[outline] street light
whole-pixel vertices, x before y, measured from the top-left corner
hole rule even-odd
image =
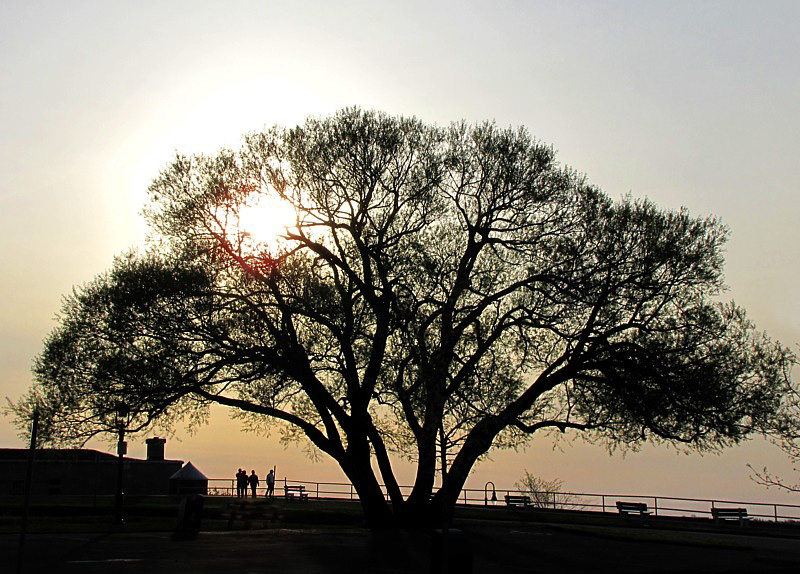
[[[123,502],[124,498],[123,485],[124,456],[127,452],[127,444],[124,439],[127,420],[130,409],[124,402],[119,402],[115,408],[115,424],[117,428],[118,434],[117,452],[118,456],[118,465],[117,486],[115,498],[115,513],[114,524],[119,525],[124,525],[123,510]]]
[[[485,506],[488,506],[488,500],[489,502],[488,493],[488,487],[491,483],[492,487],[492,491],[491,500],[493,503],[497,501],[496,491],[494,483],[491,481],[487,481],[484,488],[484,500]]]

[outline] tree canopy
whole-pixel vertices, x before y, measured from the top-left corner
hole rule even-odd
[[[491,449],[520,445],[538,431],[573,429],[612,446],[664,441],[700,450],[714,449],[795,424],[796,400],[789,372],[793,354],[755,330],[740,307],[723,301],[723,248],[728,232],[717,219],[661,209],[648,200],[611,199],[579,174],[558,164],[553,150],[522,129],[502,129],[491,123],[442,127],[354,108],[289,129],[278,127],[246,136],[240,149],[189,157],[179,156],[152,182],[146,215],[152,234],[147,251],[118,256],[110,270],[67,296],[59,321],[34,364],[36,384],[13,406],[21,426],[33,408],[39,408],[48,440],[80,442],[109,429],[115,403],[123,400],[130,408],[128,428],[138,430],[206,417],[211,403],[227,406],[263,429],[279,428],[290,437],[304,438],[338,463],[355,486],[369,522],[378,523],[399,516],[438,515],[453,504],[473,465]],[[258,201],[291,204],[297,218],[277,242],[260,243],[242,224],[244,210]],[[391,452],[413,459],[417,470],[412,492],[401,492],[393,472]]]

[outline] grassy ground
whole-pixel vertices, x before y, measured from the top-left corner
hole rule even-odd
[[[56,532],[101,532],[109,529],[114,517],[114,497],[51,496],[35,499],[31,502],[26,531],[33,533]],[[276,499],[274,503],[281,518],[279,523],[296,526],[360,526],[363,522],[360,507],[356,502],[335,500],[289,501]],[[176,526],[180,503],[180,497],[160,496],[129,497],[125,500],[124,516],[127,529],[134,532],[161,531],[172,531]],[[202,531],[226,530],[228,521],[223,515],[227,512],[229,503],[236,502],[234,497],[205,497],[202,524]],[[19,532],[23,513],[21,497],[0,498],[0,532]],[[238,521],[235,528],[242,528]]]
[[[129,498],[125,504],[125,527],[112,528],[113,498],[52,497],[33,500],[24,555],[25,572],[91,573],[113,571],[182,574],[213,573],[234,571],[282,573],[415,573],[433,571],[431,557],[435,556],[436,534],[429,529],[371,530],[364,528],[360,507],[356,502],[330,500],[288,501],[276,498],[280,521],[253,525],[254,529],[229,531],[224,516],[232,497],[206,497],[201,529],[197,538],[177,539],[171,534],[177,522],[179,499],[168,497]],[[755,523],[745,529],[734,525],[716,526],[709,520],[652,518],[645,522],[612,514],[538,510],[512,510],[502,507],[458,507],[453,522],[460,531],[462,550],[474,558],[474,573],[555,572],[567,574],[591,571],[644,572],[784,572],[800,570],[800,527],[792,525],[779,526]],[[0,499],[0,555],[17,556],[22,507],[20,498]],[[451,540],[458,543],[459,535],[453,534]]]
[[[455,508],[454,524],[514,523],[545,523],[588,533],[593,527],[612,528],[610,535],[652,540],[669,532],[697,532],[800,537],[800,525],[754,521],[746,529],[730,523],[720,527],[708,519],[652,517],[645,522],[635,518],[626,518],[610,513],[541,510],[513,510],[500,506],[493,507],[470,506]],[[114,497],[49,496],[32,499],[26,530],[32,533],[63,532],[105,532],[112,526],[114,511]],[[313,499],[303,502],[278,498],[270,502],[261,497],[258,502],[267,503],[281,517],[276,525],[297,528],[322,528],[361,527],[363,522],[360,506],[356,501]],[[133,532],[170,532],[176,527],[181,498],[169,496],[142,496],[126,498],[124,509],[126,529]],[[209,496],[205,498],[201,530],[211,532],[227,530],[227,506],[238,499],[230,497]],[[22,512],[22,497],[0,497],[0,532],[11,533],[20,531]],[[233,526],[240,530],[244,525],[237,521]]]

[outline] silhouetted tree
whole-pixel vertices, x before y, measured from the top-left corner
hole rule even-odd
[[[35,404],[42,408],[50,440],[81,442],[109,427],[115,403],[123,399],[131,408],[130,430],[205,418],[212,403],[227,406],[261,429],[279,426],[289,437],[304,437],[337,462],[355,486],[369,523],[446,517],[475,462],[492,449],[520,445],[537,431],[573,429],[612,446],[664,441],[704,451],[736,443],[754,432],[768,433],[790,408],[789,351],[756,332],[738,306],[714,302],[721,290],[725,229],[717,220],[661,210],[648,201],[625,198],[614,202],[579,175],[556,164],[554,150],[532,139],[526,131],[458,123],[446,128],[349,108],[328,119],[311,119],[295,129],[276,128],[249,135],[239,151],[223,150],[215,156],[179,157],[152,182],[147,217],[153,234],[147,253],[119,256],[109,272],[73,292],[35,364],[36,385],[13,408],[21,425]],[[292,203],[298,219],[278,244],[261,245],[239,225],[241,211],[260,197]],[[412,492],[402,494],[392,469],[392,451],[411,458],[417,469]],[[441,461],[444,488],[436,488],[437,458]]]
[[[530,502],[534,507],[541,508],[545,508],[562,509],[580,505],[576,495],[568,492],[564,492],[562,480],[557,478],[550,480],[544,479],[530,473],[526,469],[523,476],[515,484],[515,488],[520,492],[530,497]]]

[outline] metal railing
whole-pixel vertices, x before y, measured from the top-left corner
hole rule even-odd
[[[558,510],[572,510],[594,512],[616,512],[616,501],[645,502],[653,516],[692,517],[711,517],[713,508],[746,508],[749,516],[757,520],[780,522],[800,522],[800,505],[778,503],[661,496],[633,494],[585,493],[567,492],[535,492],[510,489],[495,489],[497,502],[490,502],[485,489],[464,488],[460,493],[457,504],[461,506],[489,506],[501,508],[506,506],[504,499],[505,495],[526,495],[531,498],[531,507]],[[284,477],[275,481],[275,496],[282,497],[287,485],[303,485],[309,498],[358,501],[358,495],[351,483],[294,480]],[[236,481],[232,479],[209,479],[209,495],[236,496]],[[399,486],[403,496],[409,496],[412,486]],[[266,486],[258,486],[257,495],[263,497],[266,493]],[[386,488],[382,486],[385,496],[389,498]]]
[[[302,480],[291,480],[285,478],[275,480],[275,495],[280,496],[285,493],[285,486],[290,485],[301,485],[306,487],[306,492],[310,498],[337,499],[358,501],[358,496],[352,484],[348,483],[306,481]],[[210,495],[231,496],[237,496],[236,479],[209,479],[208,491]],[[266,496],[267,489],[262,481],[256,491],[258,496]],[[248,496],[251,491],[249,485],[247,490]]]

